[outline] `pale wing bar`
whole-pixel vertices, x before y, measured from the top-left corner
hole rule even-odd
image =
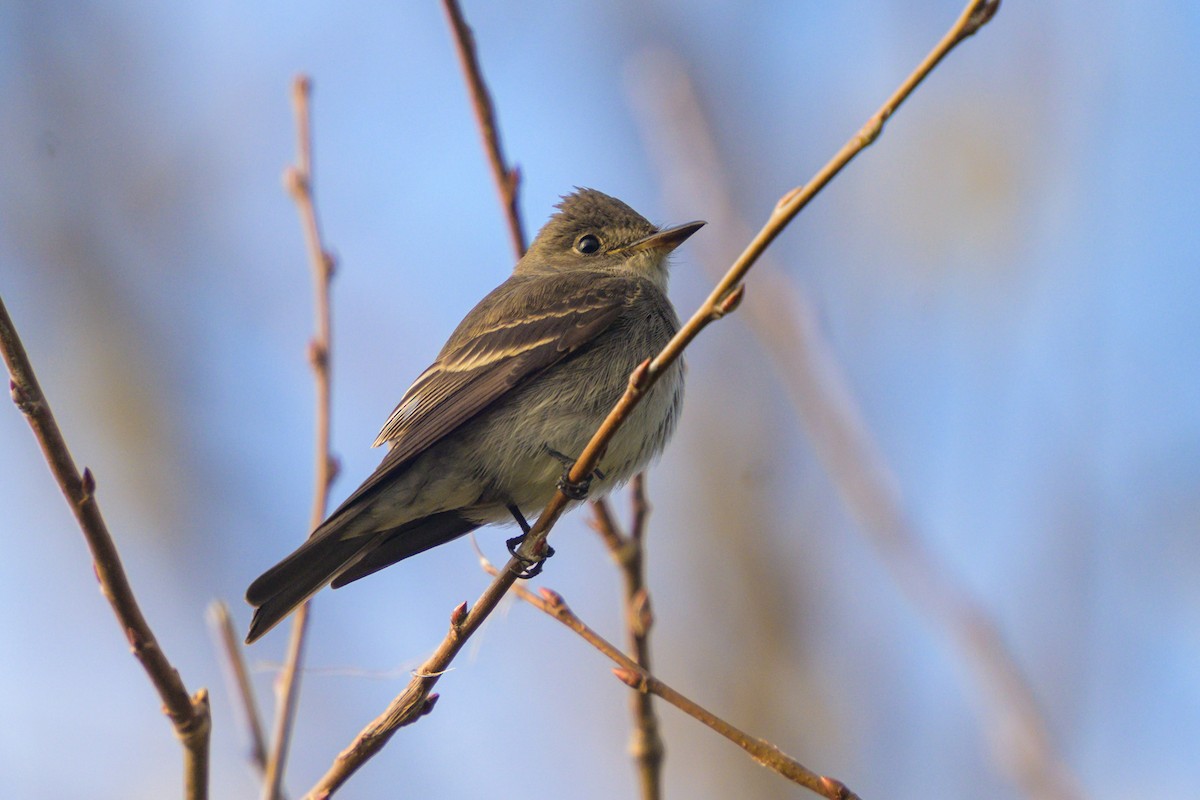
[[[384,483],[389,475],[518,385],[582,347],[615,321],[624,307],[641,293],[639,282],[616,276],[598,282],[593,280],[569,296],[557,295],[553,305],[532,309],[530,315],[515,323],[510,320],[471,338],[446,353],[416,381],[391,416],[377,440],[391,442],[391,448],[373,475],[336,510],[321,528],[335,524],[341,515]]]

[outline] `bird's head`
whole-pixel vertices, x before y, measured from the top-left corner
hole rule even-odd
[[[515,269],[515,274],[524,274],[585,269],[608,270],[628,270],[655,282],[665,289],[667,276],[666,259],[672,251],[705,224],[701,220],[661,230],[620,200],[595,190],[584,188],[564,197],[557,207],[559,211],[544,225]]]

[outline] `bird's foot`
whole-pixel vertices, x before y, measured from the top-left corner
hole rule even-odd
[[[524,542],[531,528],[518,507],[513,504],[509,504],[508,509],[521,529],[523,534],[507,540],[506,545],[508,550],[513,557],[521,561],[526,566],[517,575],[518,579],[530,579],[541,573],[545,560],[553,556],[555,551],[547,542],[543,542],[544,552],[540,557],[530,558],[518,553],[519,548]]]
[[[544,554],[539,557],[530,558],[519,553],[519,549],[526,539],[527,532],[507,540],[506,545],[511,555],[523,563],[524,568],[517,574],[517,578],[528,580],[540,574],[546,560],[555,554],[555,550],[548,543],[544,543]]]
[[[568,498],[575,501],[585,500],[589,491],[591,482],[595,477],[602,480],[606,477],[598,466],[590,474],[580,481],[571,481],[570,473],[575,464],[576,460],[552,448],[548,445],[544,445],[545,451],[563,465],[563,470],[556,487]]]

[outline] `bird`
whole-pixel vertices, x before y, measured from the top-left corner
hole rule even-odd
[[[575,503],[587,495],[596,498],[625,483],[658,456],[677,427],[683,401],[684,365],[678,360],[664,371],[610,442],[598,468],[582,486],[569,484],[568,469],[624,392],[631,371],[663,348],[681,326],[667,295],[669,254],[705,224],[702,220],[660,229],[622,201],[594,189],[580,188],[563,198],[506,280],[484,297],[461,321],[431,365],[417,377],[388,418],[373,446],[388,445],[377,469],[291,553],[248,585],[246,600],[256,609],[245,641],[252,644],[327,584],[336,589],[487,524],[516,521],[527,534],[526,514],[540,512],[560,486]]]

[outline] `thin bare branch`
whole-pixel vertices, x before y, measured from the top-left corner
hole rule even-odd
[[[227,606],[223,601],[215,601],[210,605],[208,616],[213,632],[217,638],[224,661],[227,665],[231,694],[237,698],[251,745],[250,761],[261,774],[265,775],[267,756],[266,744],[250,678],[243,655],[242,646]]]
[[[613,673],[623,682],[640,692],[652,693],[696,719],[739,746],[753,757],[759,764],[772,770],[787,779],[831,800],[858,800],[858,796],[843,783],[835,779],[812,772],[768,742],[753,736],[733,726],[677,692],[653,676],[641,671],[618,668]]]
[[[955,46],[973,34],[990,19],[999,5],[999,0],[971,0],[954,25],[914,71],[862,127],[807,184],[790,191],[779,200],[767,221],[698,309],[657,356],[639,366],[631,375],[627,389],[575,463],[569,476],[570,481],[581,481],[594,470],[613,435],[647,391],[701,331],[737,308],[744,294],[743,280],[760,256],[798,213],[856,156],[878,138],[886,121],[925,78]],[[543,552],[545,534],[563,512],[568,501],[560,491],[550,502],[519,550],[526,561],[537,558]]]
[[[339,754],[330,768],[305,797],[313,800],[323,800],[331,796],[363,764],[381,750],[398,729],[414,722],[432,710],[437,696],[430,692],[466,642],[495,608],[515,581],[523,563],[513,557],[505,569],[487,588],[468,613],[466,602],[457,607],[452,614],[450,630],[435,652],[416,670],[410,683],[389,705],[387,709],[360,732],[346,749]]]
[[[525,254],[526,244],[520,218],[518,199],[520,176],[519,170],[508,166],[502,150],[494,105],[483,78],[477,55],[473,34],[465,19],[457,0],[443,0],[443,5],[452,28],[459,60],[470,91],[474,111],[497,188],[505,213],[514,250],[518,259]]]
[[[960,42],[975,32],[995,11],[997,0],[972,0],[951,30],[883,106],[809,183],[788,193],[779,201],[767,222],[700,307],[658,355],[638,366],[631,375],[625,392],[576,461],[567,479],[578,483],[593,472],[614,434],[655,382],[705,327],[736,309],[745,291],[740,283],[762,253],[804,206],[855,156],[879,136],[885,119],[891,115],[935,66]],[[467,613],[453,615],[450,632],[410,683],[379,717],[372,721],[335,760],[333,765],[308,794],[310,798],[327,798],[384,745],[400,726],[410,724],[429,710],[430,691],[468,639],[475,632],[515,582],[524,565],[543,556],[547,536],[571,500],[560,491],[553,496],[514,556]]]
[[[594,513],[592,525],[604,540],[623,577],[624,589],[623,609],[629,647],[635,663],[648,674],[651,670],[649,635],[653,620],[649,590],[645,580],[645,560],[644,537],[649,510],[646,492],[646,478],[644,473],[635,476],[631,486],[633,516],[629,535],[624,535],[617,527],[607,503],[599,501],[592,504]],[[652,693],[640,691],[633,694],[631,700],[634,728],[629,747],[636,766],[643,800],[656,800],[662,795],[661,778],[665,750],[652,700]]]
[[[512,590],[516,596],[562,623],[618,665],[613,671],[617,677],[641,695],[653,694],[709,727],[746,751],[759,763],[786,778],[824,797],[839,800],[853,800],[858,797],[840,781],[814,773],[770,743],[746,733],[701,706],[652,675],[632,658],[597,633],[573,612],[559,593],[543,587],[536,594],[519,585]],[[498,570],[485,559],[481,559],[485,570],[494,575]]]
[[[611,510],[610,504],[607,498],[603,498],[591,502],[593,517],[590,524],[601,538],[610,552],[620,547],[623,540],[623,536],[620,531],[619,526]]]
[[[651,508],[647,488],[647,479],[644,473],[635,477],[631,484],[631,490],[632,520],[630,528],[630,539],[639,542],[644,542],[645,533]]]
[[[89,469],[79,472],[2,299],[0,299],[0,347],[10,375],[10,387],[13,401],[27,418],[47,462],[79,525],[92,555],[95,575],[131,647],[162,700],[163,708],[184,748],[184,796],[190,800],[204,800],[208,795],[209,748],[211,721],[207,688],[202,688],[190,696],[177,671],[167,658],[141,611],[95,497],[96,481]]]
[[[308,346],[308,356],[314,375],[316,391],[315,434],[315,480],[310,530],[316,528],[324,519],[330,487],[339,468],[330,451],[331,387],[330,351],[331,347],[331,317],[330,288],[336,261],[323,244],[313,196],[312,143],[310,112],[311,80],[302,74],[293,81],[292,93],[297,135],[297,163],[284,172],[285,185],[296,204],[301,220],[314,277],[316,331]],[[283,668],[277,680],[277,710],[263,788],[263,800],[276,800],[280,797],[288,747],[294,722],[300,683],[299,679],[309,612],[309,603],[305,602],[294,614],[288,648]]]

